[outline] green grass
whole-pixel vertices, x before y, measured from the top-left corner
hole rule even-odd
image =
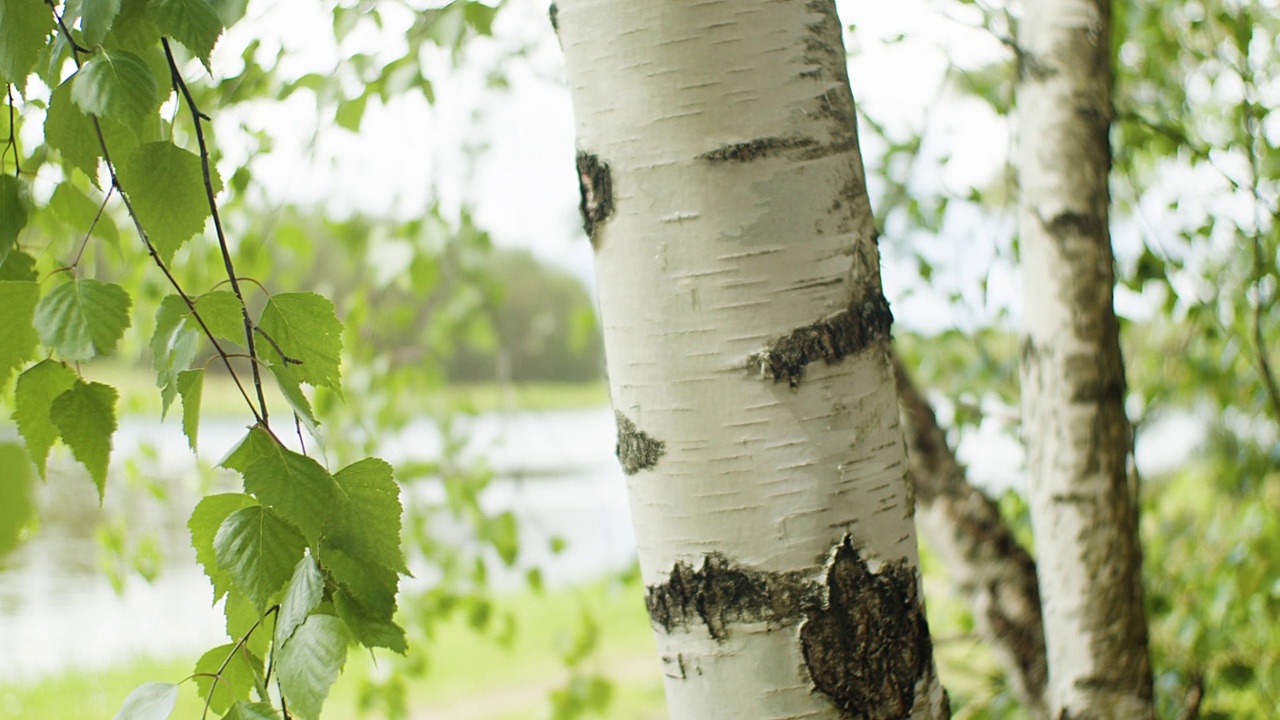
[[[497,598],[492,618],[512,617],[516,631],[508,647],[477,634],[461,616],[443,624],[423,647],[428,665],[425,677],[410,681],[408,696],[410,717],[457,720],[525,720],[549,717],[549,692],[564,685],[570,675],[562,659],[579,629],[584,608],[599,629],[597,650],[580,668],[583,672],[601,674],[613,681],[613,699],[604,717],[614,720],[666,720],[660,669],[638,584],[600,583],[573,589],[537,594],[529,591]],[[28,685],[0,682],[0,720],[87,720],[111,718],[131,689],[148,680],[179,681],[189,673],[198,653],[190,657],[166,660],[142,659],[102,671],[69,671]],[[971,636],[963,600],[952,595],[933,558],[926,551],[928,605],[940,674],[958,707],[991,696],[996,665],[981,641]],[[365,652],[352,652],[346,671],[332,689],[323,717],[330,719],[381,718],[376,714],[359,715],[359,682],[373,662]],[[181,691],[173,719],[200,718],[202,705],[188,682]]]
[[[554,410],[593,407],[608,404],[608,389],[603,381],[586,383],[500,383],[494,382],[445,385],[415,401],[423,407],[437,411],[461,409],[477,412],[509,410]],[[161,411],[160,391],[155,385],[155,374],[148,369],[124,364],[102,363],[87,366],[84,373],[88,379],[115,386],[120,393],[119,414],[158,417]],[[202,417],[249,417],[246,402],[230,376],[213,368],[206,375],[201,406]],[[264,382],[264,393],[269,408],[288,408],[286,401],[268,377]],[[243,388],[255,399],[257,394],[250,383]],[[180,410],[176,401],[170,413]]]
[[[508,648],[477,635],[462,618],[444,624],[426,646],[429,670],[425,678],[412,684],[409,693],[410,717],[453,718],[460,720],[496,720],[545,717],[548,711],[548,693],[570,677],[560,657],[578,629],[583,608],[588,609],[600,630],[598,651],[582,666],[585,671],[602,673],[616,680],[615,702],[607,717],[623,720],[649,720],[663,717],[660,671],[638,585],[600,584],[543,594],[521,593],[497,599],[494,618],[510,613],[517,630]],[[154,680],[176,682],[188,675],[198,653],[186,658],[164,660],[142,659],[102,671],[70,671],[26,685],[0,682],[0,720],[90,720],[111,718],[129,692],[143,682]],[[353,652],[346,671],[331,691],[323,717],[340,719],[357,718],[359,679],[371,667],[368,653]],[[184,683],[173,719],[200,718],[202,706],[190,683]]]

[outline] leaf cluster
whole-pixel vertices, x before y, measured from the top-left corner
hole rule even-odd
[[[369,457],[331,473],[315,459],[287,447],[272,429],[262,385],[263,374],[273,376],[299,427],[320,438],[308,388],[322,388],[341,399],[342,324],[331,301],[314,292],[270,293],[260,306],[246,302],[218,210],[223,186],[206,141],[204,115],[186,81],[175,43],[208,70],[212,51],[227,24],[245,11],[237,0],[114,0],[63,4],[0,0],[0,82],[9,92],[0,180],[0,390],[12,385],[13,416],[25,447],[0,446],[12,466],[46,475],[52,448],[60,440],[94,480],[99,499],[105,494],[118,418],[117,389],[87,377],[92,362],[115,354],[132,325],[136,293],[157,308],[149,345],[164,409],[181,397],[183,430],[192,449],[197,449],[201,399],[209,362],[220,363],[238,384],[256,424],[221,466],[241,475],[243,492],[211,495],[197,504],[189,523],[196,553],[225,608],[230,643],[211,650],[197,663],[193,677],[208,709],[228,719],[281,717],[316,718],[352,644],[406,652],[405,632],[395,621],[399,576],[408,572],[400,541],[402,507],[391,465]],[[114,198],[135,228],[146,260],[172,291],[160,297],[154,284],[129,284],[100,276],[94,263],[84,261],[92,239],[120,240],[109,205]],[[225,277],[200,295],[187,292],[173,271],[181,250],[211,227]],[[0,550],[10,549],[31,523],[30,479],[24,471],[6,475],[5,510],[0,516]],[[178,686],[148,682],[129,695],[116,717],[120,720],[169,717]],[[84,238],[69,261],[52,268],[28,239],[49,216]],[[44,144],[28,153],[17,140],[33,109],[43,112]],[[43,168],[58,180],[47,202],[32,198],[31,180]],[[161,117],[160,108],[171,97],[187,114],[192,132],[185,139],[176,132],[179,116]],[[240,381],[245,366],[252,376],[256,400]]]

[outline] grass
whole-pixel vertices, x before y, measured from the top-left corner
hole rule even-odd
[[[585,664],[583,670],[602,673],[615,680],[615,697],[608,717],[623,720],[651,720],[664,717],[660,672],[638,585],[599,584],[542,594],[524,593],[501,597],[495,603],[495,617],[510,613],[517,630],[508,648],[477,635],[462,618],[444,624],[425,646],[429,669],[426,677],[411,684],[408,698],[412,717],[466,720],[524,720],[548,716],[548,693],[570,677],[560,657],[575,636],[583,609],[588,609],[600,630],[598,650]],[[73,670],[29,684],[0,683],[0,720],[90,720],[111,718],[132,688],[151,680],[175,682],[188,675],[197,655],[167,660],[139,659],[109,669],[94,671]],[[359,679],[370,669],[371,661],[366,653],[352,653],[345,674],[333,685],[324,714],[325,718],[358,718]],[[190,682],[183,684],[173,719],[201,718],[202,705]]]
[[[424,409],[439,412],[458,410],[477,412],[580,409],[606,405],[609,401],[607,384],[602,380],[582,383],[556,382],[490,382],[444,385],[414,401]],[[160,417],[162,407],[160,392],[155,383],[155,375],[150,369],[127,364],[106,362],[87,365],[83,373],[88,380],[109,384],[119,391],[118,413],[123,416]],[[206,418],[242,418],[250,415],[243,397],[230,376],[213,368],[205,376],[200,413]],[[288,408],[287,402],[268,376],[264,381],[264,394],[269,408]],[[7,417],[12,410],[8,403],[0,402],[0,418]],[[179,401],[175,400],[169,414],[180,413]],[[245,391],[257,398],[252,384],[245,384]]]
[[[666,720],[660,669],[638,585],[600,582],[578,588],[542,593],[524,592],[496,598],[492,618],[510,615],[517,630],[507,647],[476,633],[461,616],[443,624],[422,647],[427,659],[426,677],[410,681],[408,696],[409,718],[440,720],[527,720],[549,717],[549,692],[564,685],[570,676],[562,659],[582,626],[584,609],[599,630],[597,650],[580,668],[583,672],[602,674],[613,682],[612,701],[604,716],[612,720]],[[138,659],[107,670],[70,671],[29,684],[0,683],[0,719],[87,720],[111,718],[131,689],[148,680],[179,681],[189,673],[198,653],[190,657],[164,660]],[[941,678],[959,708],[992,695],[995,666],[988,650],[969,634],[963,600],[951,595],[936,560],[924,554],[930,618]],[[331,691],[323,717],[332,719],[381,718],[378,714],[359,715],[360,679],[373,668],[368,653],[352,652],[345,672]],[[184,720],[201,717],[202,704],[187,682],[171,717]]]

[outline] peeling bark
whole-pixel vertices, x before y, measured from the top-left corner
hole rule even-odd
[[[767,572],[744,567],[717,553],[706,556],[699,568],[680,561],[670,571],[665,582],[646,588],[646,603],[652,623],[664,632],[704,628],[720,645],[728,642],[735,627],[763,623],[773,630],[798,629],[805,667],[816,691],[826,695],[846,719],[887,720],[911,717],[918,686],[931,680],[934,672],[928,626],[918,594],[916,574],[905,562],[886,563],[874,572],[847,536],[831,553],[824,573],[816,578],[800,572]],[[683,677],[687,672],[680,657],[676,662]]]
[[[582,218],[584,231],[592,243],[598,250],[597,227],[605,221],[613,211],[612,180],[608,165],[592,154],[579,151],[576,162],[579,180],[580,198],[580,213]],[[552,14],[553,22],[557,22],[558,9]]]
[[[930,546],[938,553],[960,593],[969,603],[979,631],[990,644],[1018,696],[1034,716],[1043,718],[1047,671],[1045,646],[1035,561],[1017,541],[994,502],[966,480],[965,473],[951,449],[930,405],[915,385],[898,356],[894,354],[894,366],[908,451],[908,469],[917,496],[917,524]]]

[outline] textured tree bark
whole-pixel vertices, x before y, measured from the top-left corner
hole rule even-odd
[[[839,19],[830,0],[807,2],[561,0],[555,13],[577,120],[583,222],[595,248],[611,393],[619,430],[618,454],[628,480],[646,598],[660,653],[671,716],[677,720],[890,719],[948,717],[947,700],[936,678],[920,586],[913,512],[888,351],[891,316],[881,291],[875,235],[859,152]]]
[[[933,409],[915,385],[896,353],[893,358],[908,453],[908,468],[917,498],[917,524],[930,547],[937,552],[951,577],[969,603],[980,634],[989,642],[1015,691],[1033,717],[1043,717],[1047,672],[1045,646],[1035,562],[1015,537],[993,501],[969,483],[938,424]]]
[[[1135,491],[1127,481],[1131,429],[1123,409],[1125,384],[1112,297],[1114,278],[1108,224],[1111,99],[1110,0],[1028,0],[1020,30],[1018,106],[1021,120],[1018,159],[1020,182],[1019,225],[1025,322],[1021,371],[1024,431],[1049,666],[1049,707],[1054,718],[1152,718],[1152,682],[1148,657]]]

